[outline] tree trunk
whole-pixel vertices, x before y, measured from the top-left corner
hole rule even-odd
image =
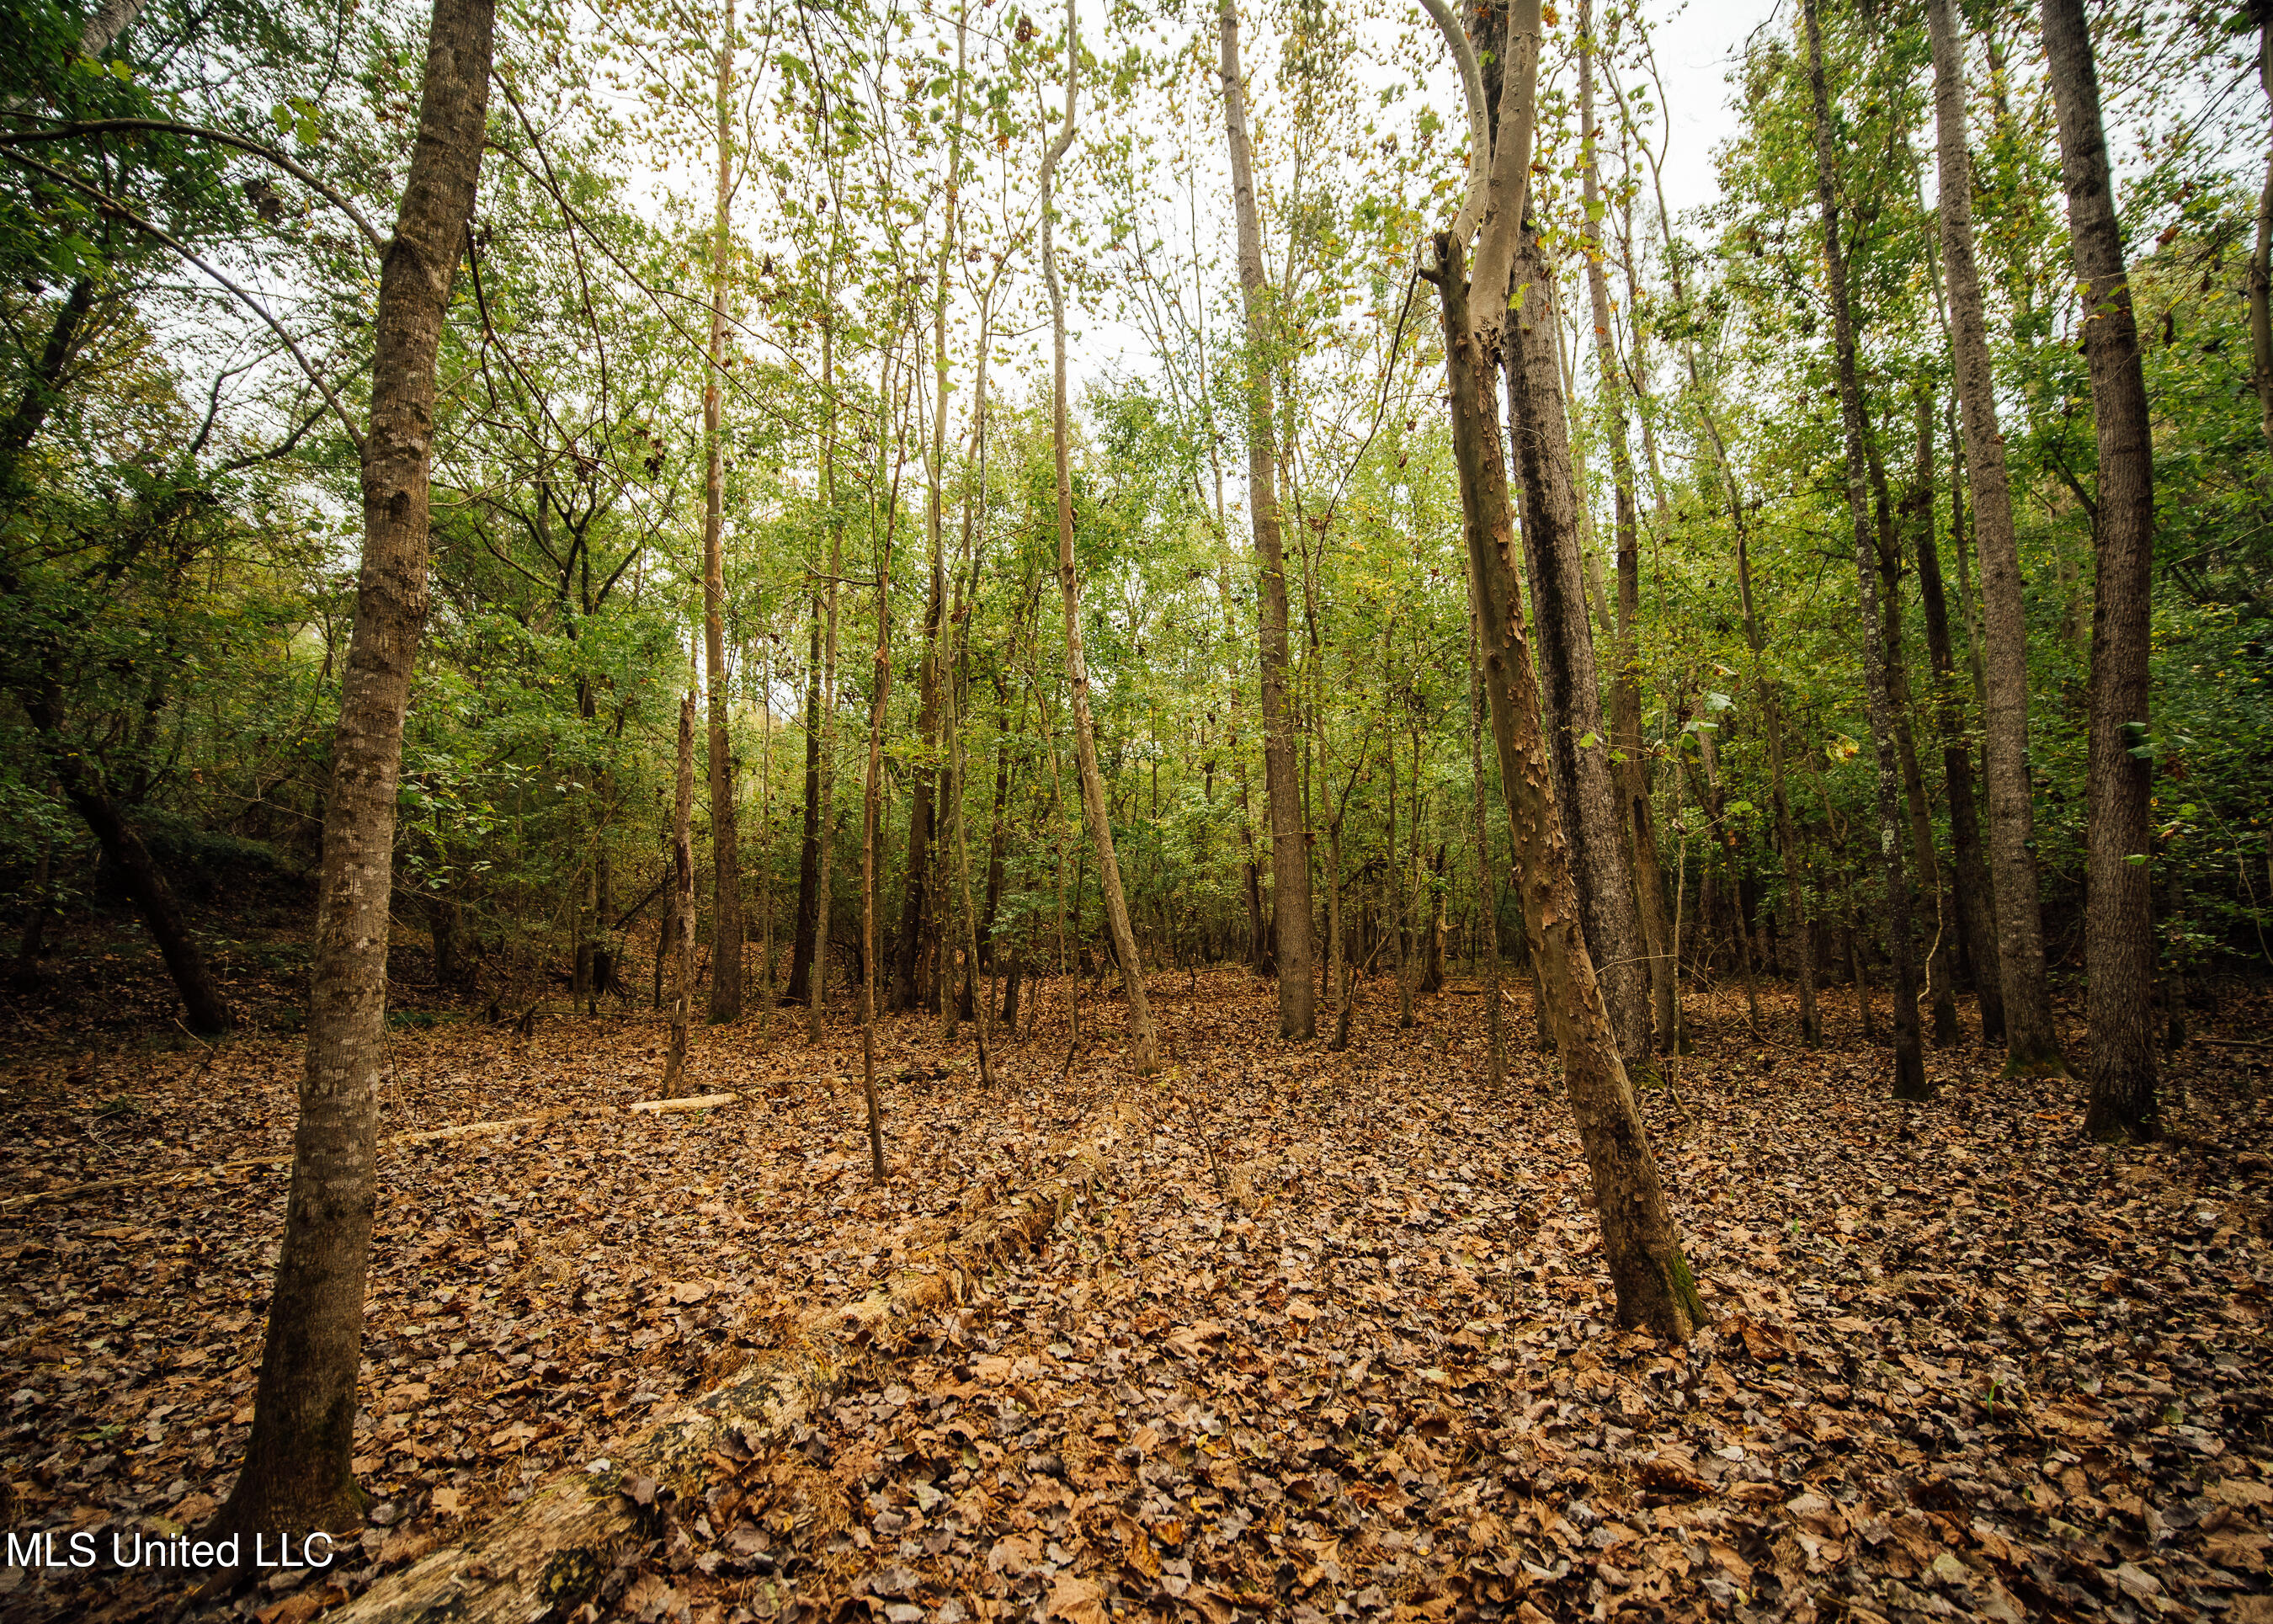
[[[1932,1008],[1932,1043],[1938,1049],[1954,1046],[1959,1040],[1951,962],[1954,933],[1949,930],[1946,879],[1934,842],[1931,816],[1910,719],[1914,707],[1902,632],[1900,586],[1903,560],[1901,535],[1891,502],[1876,434],[1864,442],[1874,500],[1875,534],[1887,688],[1901,770],[1917,891],[1932,902],[1932,921],[1924,960],[1926,975],[1925,995]]]
[[[200,1035],[218,1035],[234,1029],[236,1019],[210,968],[169,883],[137,830],[110,796],[100,773],[87,757],[64,741],[59,703],[52,688],[26,697],[26,712],[41,741],[56,779],[112,865],[158,949],[184,1004],[186,1023]],[[384,998],[384,958],[381,954],[379,997]],[[36,917],[44,919],[44,893]],[[401,750],[398,723],[396,760]]]
[[[1980,280],[1975,259],[1960,48],[1953,0],[1930,0],[1938,131],[1941,249],[1948,276],[1954,377],[1962,408],[1975,537],[1979,553],[1985,628],[1984,757],[1998,971],[2002,988],[2007,1075],[2056,1074],[2066,1070],[2054,1029],[2045,966],[2028,752],[2029,705],[2026,618],[2003,436],[1999,431]]]
[[[1932,676],[1932,710],[1943,744],[1944,792],[1952,833],[1954,884],[1947,889],[1960,943],[1975,970],[1976,987],[1995,984],[1995,948],[1986,909],[1988,881],[1983,853],[1970,756],[1964,736],[1962,696],[1959,688],[1936,535],[1933,494],[1935,433],[1929,393],[1921,388],[1916,402],[1917,439],[1915,492],[1916,552]],[[1984,1041],[1988,1041],[1991,999],[1982,998]]]
[[[1835,173],[1817,0],[1804,0],[1819,209],[1823,226],[1828,287],[1834,313],[1839,396],[1845,438],[1845,478],[1857,572],[1866,705],[1876,763],[1876,804],[1890,950],[1894,973],[1894,1097],[1917,1100],[1928,1096],[1919,1026],[1911,892],[1902,857],[1900,759],[1876,579],[1875,548],[1865,494],[1866,459],[1864,409],[1857,368],[1856,341],[1835,193]]]
[[[1669,1051],[1675,1022],[1673,967],[1667,951],[1662,889],[1641,735],[1639,541],[1639,510],[1619,357],[1615,337],[1600,218],[1603,209],[1596,146],[1593,6],[1590,0],[1581,0],[1579,19],[1579,99],[1583,200],[1580,227],[1612,472],[1617,583],[1609,727],[1611,768],[1624,846],[1632,861],[1637,931],[1658,1049]]]
[[[1051,302],[1054,350],[1054,434],[1058,530],[1058,573],[1063,606],[1067,673],[1070,690],[1079,783],[1084,812],[1099,861],[1101,889],[1112,944],[1127,998],[1132,1065],[1141,1076],[1158,1071],[1158,1047],[1142,966],[1124,896],[1103,779],[1098,760],[1080,623],[1078,580],[1074,558],[1074,517],[1070,471],[1064,304],[1055,259],[1052,226],[1052,184],[1057,165],[1073,139],[1079,64],[1074,0],[1069,0],[1066,117],[1041,167],[1043,267]]]
[[[871,700],[863,788],[862,849],[861,1028],[864,1097],[874,1184],[881,1185],[887,1179],[876,1075],[875,1032],[881,977],[879,826],[882,786],[882,737],[890,688],[890,568],[905,431],[908,391],[902,392],[897,430],[900,444],[885,510],[886,520],[874,563],[877,627],[870,682]],[[879,402],[890,402],[892,356],[887,351],[885,382],[879,391]]]
[[[1528,942],[1563,1063],[1573,1116],[1588,1162],[1605,1261],[1615,1289],[1620,1321],[1676,1342],[1684,1341],[1707,1319],[1682,1250],[1579,922],[1571,853],[1557,811],[1521,605],[1504,456],[1499,441],[1494,372],[1502,342],[1497,329],[1474,326],[1461,246],[1452,233],[1438,234],[1428,274],[1441,296],[1455,454],[1473,591],[1483,632],[1484,673]],[[1537,0],[1514,0],[1511,32],[1523,31],[1516,54],[1518,107],[1527,119],[1534,90],[1541,19]],[[1482,295],[1487,313],[1504,312],[1507,295],[1488,283]],[[1519,130],[1513,160],[1527,171],[1527,130]]]
[[[716,64],[716,184],[715,199],[708,363],[703,399],[706,474],[702,561],[708,780],[713,851],[713,940],[709,1017],[714,1022],[735,1021],[741,1014],[744,928],[741,906],[738,822],[729,728],[727,682],[724,652],[723,507],[723,445],[720,382],[725,366],[727,270],[729,262],[733,151],[730,117],[735,47],[733,0],[726,0]]]
[[[1533,232],[1526,229],[1513,275],[1521,294],[1506,326],[1506,383],[1510,423],[1522,493],[1522,539],[1532,590],[1539,669],[1552,737],[1556,799],[1569,846],[1591,962],[1597,966],[1611,1025],[1627,1067],[1651,1068],[1650,989],[1617,788],[1614,782],[1585,592],[1575,492],[1554,330],[1558,321],[1553,281]]]
[[[427,613],[429,469],[443,319],[478,179],[494,34],[491,0],[436,0],[427,46],[419,124],[394,237],[383,258],[374,331],[372,407],[361,462],[365,538],[326,808],[320,888],[311,959],[308,1040],[287,1214],[243,1469],[216,1526],[244,1534],[338,1529],[358,1520],[364,1501],[351,1469],[370,1235],[378,1196],[375,1169],[379,1079],[386,1059],[385,1017],[394,838],[403,728],[416,650]]]
[[[821,716],[823,593],[817,582],[810,603],[808,670],[806,697],[804,789],[798,892],[789,977],[783,996],[786,1003],[796,1005],[809,1001],[818,941],[822,719]]]
[[[2150,429],[2134,311],[2115,209],[2089,33],[2080,0],[2042,0],[2050,83],[2057,103],[2074,265],[2083,301],[2085,346],[2093,395],[2098,462],[2087,781],[2087,1019],[2090,1038],[2089,1135],[2143,1141],[2157,1135],[2156,1069],[2150,1014],[2154,951],[2151,906],[2149,621],[2154,522]]]
[[[664,937],[658,946],[658,966],[670,965],[669,1026],[664,1070],[660,1091],[664,1098],[676,1098],[683,1085],[695,970],[694,939],[694,862],[692,842],[694,695],[690,692],[681,701],[674,786],[671,905],[666,914]]]
[[[1267,807],[1271,823],[1275,959],[1281,1039],[1310,1039],[1317,1034],[1309,852],[1297,773],[1293,691],[1289,680],[1288,605],[1279,496],[1271,372],[1276,337],[1252,176],[1235,6],[1227,2],[1219,9],[1220,69],[1247,335],[1249,500],[1258,570],[1259,643]]]
[[[1482,977],[1488,1043],[1488,1083],[1496,1094],[1504,1086],[1507,1076],[1504,1026],[1501,1008],[1498,913],[1499,879],[1491,859],[1482,739],[1486,708],[1476,607],[1472,605],[1469,647],[1470,745],[1474,836],[1476,845],[1475,882],[1483,951]],[[1664,1032],[1667,1042],[1672,1040],[1670,1026]]]

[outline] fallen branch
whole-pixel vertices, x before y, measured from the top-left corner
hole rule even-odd
[[[1015,1197],[937,1225],[917,1257],[863,1297],[797,1319],[776,1347],[760,1355],[731,1380],[620,1447],[607,1471],[571,1471],[541,1486],[520,1505],[325,1616],[333,1624],[521,1624],[533,1618],[572,1613],[611,1573],[625,1545],[652,1535],[653,1513],[645,1507],[663,1489],[696,1504],[718,1455],[765,1453],[829,1399],[851,1354],[862,1344],[889,1344],[896,1331],[960,1298],[979,1269],[1037,1247],[1103,1168],[1108,1152],[1136,1113],[1116,1101],[1103,1125],[1069,1145],[1061,1169]]]
[[[2273,1049],[2273,1045],[2265,1042],[2204,1036],[2194,1039],[2195,1042],[2214,1046],[2256,1050]]]

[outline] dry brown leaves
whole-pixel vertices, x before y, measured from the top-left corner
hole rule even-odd
[[[776,1452],[719,1461],[701,1504],[656,1498],[651,1545],[626,1554],[594,1613],[632,1620],[1270,1618],[2208,1617],[2263,1624],[2269,1507],[2265,1069],[2247,1051],[2189,1050],[2170,1064],[2187,1098],[2164,1147],[2110,1152],[2080,1141],[2077,1085],[1998,1082],[1984,1050],[1934,1056],[1941,1098],[1907,1111],[1886,1100],[1880,1056],[1857,1045],[1812,1055],[1703,1026],[1703,1052],[1644,1101],[1717,1328],[1679,1350],[1616,1330],[1576,1143],[1543,1062],[1525,1053],[1505,1096],[1484,1094],[1474,999],[1426,999],[1413,1033],[1377,998],[1347,1056],[1272,1043],[1265,986],[1226,972],[1155,994],[1178,1065],[1151,1090],[1150,1123],[1037,1253],[985,1275],[969,1297],[835,1374],[831,1402]],[[748,1026],[705,1034],[696,1086],[754,1089],[761,1101],[691,1117],[582,1119],[387,1154],[357,1463],[375,1497],[372,1527],[333,1574],[229,1604],[311,1613],[520,1498],[549,1472],[586,1470],[668,1402],[709,1383],[808,1308],[856,1296],[953,1213],[1044,1177],[1050,1147],[1125,1078],[1107,1051],[1059,1084],[1062,1027],[1009,1049],[988,1095],[911,1019],[891,1026],[893,1184],[871,1192],[856,1093],[768,1080],[856,1071],[854,1040],[763,1052]],[[244,1425],[283,1180],[260,1172],[238,1184],[148,1188],[9,1214],[0,1237],[0,1358],[10,1527],[161,1528],[195,1520],[223,1492]],[[8,1190],[285,1146],[296,1049],[243,1043],[190,1084],[196,1056],[153,1058],[125,1131],[41,1072],[14,1081]],[[643,1095],[660,1067],[656,1029],[607,1021],[544,1026],[528,1051],[486,1029],[399,1037],[389,1131]],[[0,1606],[28,1617],[154,1612],[165,1598],[110,1580],[11,1578]]]

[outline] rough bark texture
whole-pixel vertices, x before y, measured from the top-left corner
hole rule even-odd
[[[1519,295],[1506,332],[1509,421],[1522,498],[1522,538],[1532,590],[1539,679],[1551,729],[1557,802],[1570,847],[1581,918],[1619,1049],[1629,1066],[1650,1064],[1650,989],[1605,722],[1586,597],[1577,502],[1554,330],[1558,323],[1554,283],[1532,233],[1527,230],[1513,273]]]
[[[1142,1075],[1158,1071],[1158,1045],[1138,950],[1129,920],[1110,821],[1110,810],[1098,757],[1080,623],[1079,587],[1074,556],[1074,521],[1070,470],[1064,302],[1055,261],[1052,222],[1052,184],[1057,165],[1072,139],[1075,127],[1078,68],[1074,0],[1068,0],[1068,75],[1065,119],[1042,164],[1042,259],[1051,305],[1054,350],[1053,410],[1058,538],[1058,575],[1063,608],[1066,666],[1071,697],[1079,787],[1085,817],[1099,856],[1101,887],[1112,944],[1127,999],[1132,1065]]]
[[[1888,682],[1878,590],[1876,550],[1865,491],[1866,463],[1864,414],[1857,370],[1856,342],[1836,199],[1835,174],[1817,0],[1804,0],[1804,14],[1812,103],[1818,192],[1834,327],[1839,396],[1845,439],[1845,479],[1857,573],[1866,707],[1876,764],[1876,812],[1885,890],[1886,923],[1894,976],[1894,1095],[1905,1099],[1924,1098],[1929,1091],[1922,1055],[1911,892],[1903,861],[1900,749]]]
[[[1235,6],[1226,3],[1219,11],[1220,77],[1228,141],[1241,280],[1247,335],[1249,496],[1258,577],[1259,644],[1267,808],[1271,823],[1276,973],[1282,1039],[1315,1037],[1315,977],[1309,850],[1297,771],[1293,690],[1289,680],[1289,613],[1278,485],[1271,372],[1274,331],[1252,173]]]
[[[2028,754],[2029,699],[2025,611],[2003,436],[1999,425],[1980,278],[1975,257],[1961,54],[1953,0],[1930,0],[1928,11],[1935,66],[1940,242],[1948,280],[1954,376],[1960,401],[1984,620],[1984,758],[1998,969],[2002,989],[2008,1074],[2037,1074],[2065,1070],[2054,1029],[2045,965]]]
[[[1484,676],[1512,838],[1512,864],[1523,905],[1528,943],[1564,1067],[1572,1111],[1588,1162],[1604,1251],[1622,1323],[1682,1342],[1707,1320],[1685,1259],[1579,923],[1571,853],[1557,811],[1518,585],[1520,577],[1495,398],[1497,335],[1474,331],[1460,248],[1450,233],[1438,235],[1431,275],[1441,295],[1456,459],[1473,594],[1482,631]]]
[[[713,906],[709,1018],[714,1023],[738,1019],[741,1014],[743,922],[735,786],[728,722],[728,697],[724,643],[724,587],[722,550],[724,482],[720,381],[726,360],[726,296],[732,175],[731,104],[734,54],[734,8],[728,0],[723,16],[716,70],[716,175],[713,233],[708,365],[702,401],[707,477],[702,556],[708,781],[713,853]]]
[[[365,536],[326,810],[319,897],[311,953],[308,1041],[287,1214],[244,1467],[218,1523],[243,1532],[335,1529],[358,1518],[362,1499],[350,1470],[370,1236],[377,1197],[374,1167],[380,1079],[386,1062],[385,1004],[397,786],[411,674],[428,608],[428,474],[442,322],[478,179],[492,49],[491,0],[437,0],[430,30],[418,130],[394,237],[383,259],[376,316],[372,404],[361,470]]]
[[[2157,1133],[2151,999],[2155,946],[2151,911],[2149,619],[2154,514],[2150,429],[2132,297],[2123,258],[2089,28],[2080,0],[2043,0],[2043,27],[2059,124],[2074,265],[2082,299],[2084,342],[2094,402],[2098,462],[2086,799],[2088,869],[2086,1014],[2089,1033],[2088,1134],[2145,1140]]]

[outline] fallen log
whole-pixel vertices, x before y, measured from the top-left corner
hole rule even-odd
[[[895,1335],[961,1297],[979,1272],[1039,1244],[1104,1167],[1111,1148],[1139,1115],[1119,1101],[1104,1112],[1105,1123],[1071,1135],[1060,1169],[1015,1196],[939,1224],[917,1256],[864,1296],[799,1318],[779,1341],[728,1380],[620,1447],[604,1471],[570,1471],[540,1486],[518,1506],[324,1616],[332,1624],[521,1624],[572,1613],[614,1573],[624,1548],[652,1536],[659,1491],[696,1502],[721,1454],[764,1454],[832,1399],[852,1353],[863,1344],[889,1346]]]

